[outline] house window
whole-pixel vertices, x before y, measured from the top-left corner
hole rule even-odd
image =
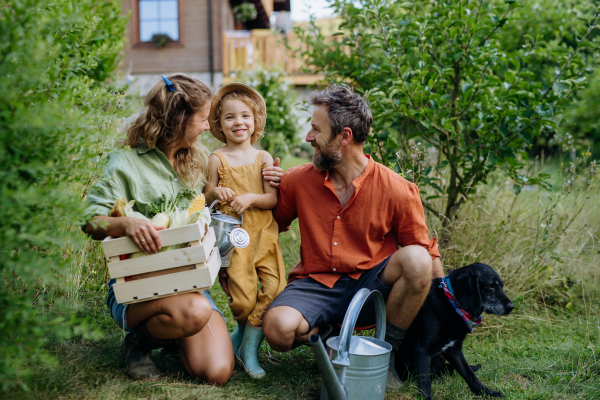
[[[139,0],[139,37],[141,42],[149,42],[153,41],[153,37],[158,34],[168,35],[169,38],[174,41],[179,41],[179,9],[178,0]]]

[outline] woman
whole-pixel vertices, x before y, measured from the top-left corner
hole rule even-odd
[[[174,196],[182,189],[189,188],[200,194],[205,186],[209,153],[196,139],[201,133],[210,129],[208,121],[213,91],[203,82],[183,74],[174,74],[158,82],[146,96],[143,109],[128,128],[125,145],[132,148],[111,153],[101,181],[92,189],[87,199],[95,217],[85,226],[85,232],[99,241],[108,236],[128,236],[146,253],[157,253],[162,245],[157,231],[161,229],[142,219],[108,216],[116,199],[124,196],[127,201],[135,199],[135,210],[147,215],[149,205],[163,194]],[[118,304],[115,299],[111,280],[107,302],[112,316],[120,327],[128,332],[121,346],[127,365],[127,374],[136,379],[158,379],[160,374],[150,357],[151,351],[174,342],[178,346],[182,361],[189,374],[213,384],[222,385],[228,381],[234,368],[233,349],[225,323],[209,292],[184,294],[128,305]],[[264,178],[277,188],[283,171],[276,166],[265,171]]]

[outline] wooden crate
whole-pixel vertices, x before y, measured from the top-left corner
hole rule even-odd
[[[215,280],[221,265],[221,260],[218,248],[214,247],[216,242],[216,236],[213,228],[194,224],[159,231],[163,247],[190,242],[190,247],[183,248],[137,258],[121,260],[119,256],[141,251],[130,238],[106,238],[102,243],[105,255],[110,261],[108,265],[110,277],[117,280],[113,287],[117,302],[127,304],[152,300],[168,296],[191,292],[199,292],[211,287]]]

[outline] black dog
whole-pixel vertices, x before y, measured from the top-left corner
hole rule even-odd
[[[470,329],[455,309],[440,286],[442,279],[433,279],[430,291],[422,307],[410,327],[396,356],[396,369],[402,379],[406,379],[410,373],[418,376],[419,386],[425,400],[431,399],[431,375],[443,368],[442,355],[467,383],[474,394],[492,397],[503,397],[502,393],[489,389],[482,384],[473,371],[480,368],[469,366],[462,352],[462,344]],[[451,287],[458,302],[458,307],[475,317],[484,312],[497,315],[508,315],[514,306],[503,290],[504,282],[492,268],[484,264],[476,263],[451,271],[448,275]]]

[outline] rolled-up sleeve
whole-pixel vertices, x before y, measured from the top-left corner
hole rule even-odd
[[[123,197],[128,198],[125,188],[127,184],[126,180],[126,176],[116,164],[118,160],[111,152],[108,156],[108,162],[98,182],[92,186],[86,199],[87,207],[87,212],[90,217],[95,216],[108,216],[114,205],[116,200]]]
[[[399,215],[396,219],[396,228],[397,242],[399,246],[418,245],[425,247],[433,259],[440,257],[438,246],[437,238],[429,239],[429,231],[425,221],[424,212],[419,193],[418,187],[411,182],[407,187],[407,192],[404,200],[397,211]]]
[[[113,179],[109,178],[101,180],[91,188],[86,200],[87,206],[87,212],[89,216],[108,216],[113,207],[116,200],[117,199],[125,196],[120,193],[115,184]]]

